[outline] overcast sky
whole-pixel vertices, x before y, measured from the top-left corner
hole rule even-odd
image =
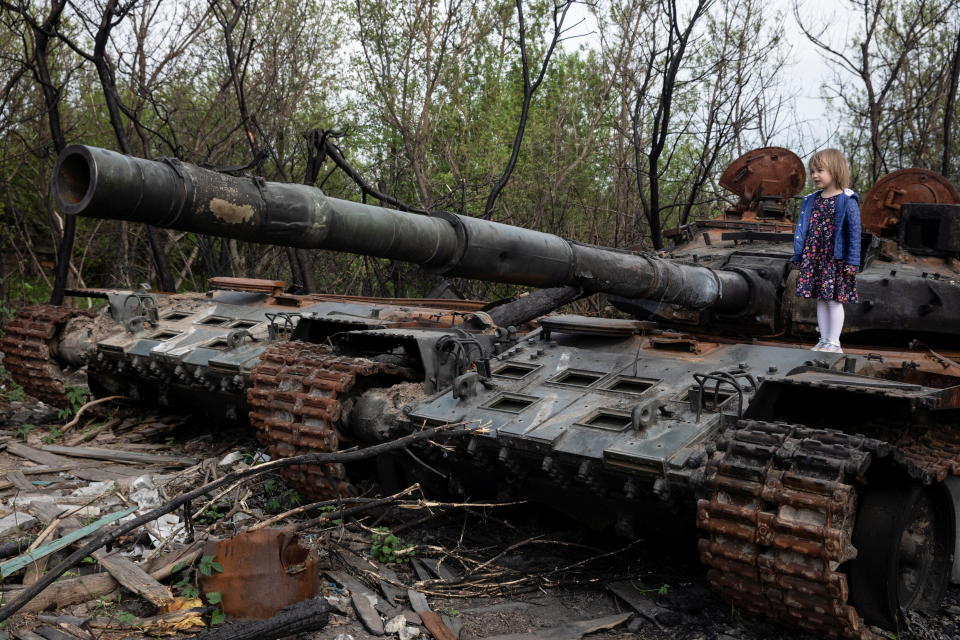
[[[769,0],[767,4],[771,21],[778,11],[782,14],[785,40],[790,53],[791,63],[783,75],[783,93],[790,96],[799,119],[804,122],[802,136],[804,141],[803,148],[797,148],[796,139],[776,141],[805,157],[818,147],[828,146],[837,129],[838,117],[825,100],[821,88],[824,83],[832,81],[834,73],[821,55],[819,50],[802,32],[794,16],[793,7],[795,0]],[[826,26],[824,37],[828,43],[842,50],[859,24],[856,17],[844,3],[826,0],[798,0],[801,19],[808,28],[818,30]],[[568,17],[568,25],[583,20],[575,32],[590,35],[572,40],[577,45],[598,46],[595,21],[586,8],[580,4],[574,5]],[[618,0],[600,0],[606,2]]]

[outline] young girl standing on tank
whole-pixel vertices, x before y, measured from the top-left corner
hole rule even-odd
[[[855,277],[860,261],[860,235],[861,231],[858,195],[850,189],[850,172],[848,164],[841,152],[835,149],[825,149],[814,154],[808,164],[812,181],[818,190],[804,198],[794,237],[794,253],[792,261],[800,266],[795,295],[799,297],[816,299],[820,340],[812,350],[841,353],[840,336],[844,320],[843,303],[858,303]]]

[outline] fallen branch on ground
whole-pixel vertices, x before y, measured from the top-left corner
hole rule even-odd
[[[465,435],[475,431],[477,427],[468,427],[455,432],[451,431],[454,427],[464,427],[463,423],[455,425],[444,425],[410,434],[393,441],[364,448],[331,453],[321,452],[275,460],[253,467],[231,473],[177,497],[163,505],[110,531],[101,533],[50,570],[34,584],[20,592],[15,600],[0,609],[0,621],[6,620],[66,572],[95,551],[123,535],[175,510],[185,504],[222,486],[244,479],[293,465],[343,463],[367,459],[387,452],[403,448],[415,442],[436,436],[444,432],[448,435]],[[340,513],[345,516],[351,510],[347,509]]]
[[[88,409],[94,406],[110,401],[123,399],[124,400],[128,400],[127,396],[119,395],[113,395],[88,402],[78,408],[73,418],[61,428],[61,434],[64,434],[80,422],[80,416]]]

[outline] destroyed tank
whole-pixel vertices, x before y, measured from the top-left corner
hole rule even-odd
[[[468,496],[493,491],[541,502],[628,537],[645,528],[702,531],[699,551],[712,585],[737,608],[827,637],[874,638],[915,610],[936,610],[954,569],[960,460],[960,366],[950,358],[960,332],[956,191],[934,173],[905,184],[883,179],[864,197],[864,263],[858,280],[863,302],[849,306],[845,355],[809,351],[815,326],[810,309],[793,298],[792,235],[786,203],[804,184],[803,165],[786,149],[768,148],[749,153],[728,169],[721,182],[742,198],[722,220],[697,221],[671,232],[676,247],[660,254],[635,253],[572,242],[552,235],[453,214],[420,215],[329,198],[316,188],[220,174],[174,160],[149,161],[81,145],[64,150],[55,169],[54,195],[62,212],[294,247],[343,251],[416,263],[437,274],[536,287],[535,292],[496,306],[467,301],[391,300],[284,293],[282,282],[215,278],[208,294],[164,294],[148,291],[82,290],[74,294],[105,298],[108,308],[99,315],[50,306],[23,309],[6,327],[4,364],[29,393],[56,405],[64,402],[63,370],[83,366],[95,395],[119,394],[162,405],[188,405],[238,421],[247,419],[274,456],[384,441],[425,426],[448,425],[470,432],[443,448],[424,443],[410,454],[378,461],[383,475],[444,474],[449,490]],[[322,498],[354,491],[342,466],[294,468],[287,476],[305,495]],[[601,292],[630,317],[602,318],[547,314],[572,299]]]

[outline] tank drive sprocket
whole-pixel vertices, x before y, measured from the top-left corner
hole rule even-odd
[[[52,305],[36,305],[22,308],[4,327],[4,335],[0,340],[0,349],[4,354],[3,364],[17,383],[29,394],[52,406],[65,409],[70,403],[67,397],[63,370],[55,358],[57,336],[62,329],[73,317],[94,315],[87,311]]]
[[[326,345],[300,342],[281,342],[268,347],[250,374],[251,385],[247,392],[247,402],[250,407],[250,421],[261,443],[267,446],[267,453],[274,458],[282,458],[316,452],[332,452],[337,450],[343,437],[338,425],[348,416],[345,403],[349,401],[352,392],[364,386],[362,382],[381,376],[399,379],[404,375],[404,370],[393,365],[361,358],[337,356]],[[297,465],[282,470],[282,476],[306,498],[322,500],[357,494],[341,464]]]
[[[743,421],[719,440],[718,451],[707,466],[706,485],[713,491],[710,499],[698,501],[698,526],[710,535],[700,541],[700,558],[709,568],[707,577],[723,598],[738,608],[830,638],[853,638],[864,640],[879,638],[868,624],[887,625],[896,618],[900,605],[922,608],[943,595],[930,592],[945,589],[951,562],[951,544],[944,544],[953,523],[945,492],[933,484],[938,474],[915,463],[917,457],[887,443],[867,437],[785,423]],[[899,481],[875,486],[865,480],[869,468],[882,459]],[[876,523],[889,521],[886,512],[905,512],[884,541],[870,545],[866,541],[877,537]],[[926,590],[911,590],[916,571],[936,573]],[[905,549],[901,541],[912,536],[927,537]],[[909,551],[921,547],[930,551],[919,559]],[[884,584],[894,584],[898,592],[883,592]],[[894,580],[878,574],[893,571]]]

